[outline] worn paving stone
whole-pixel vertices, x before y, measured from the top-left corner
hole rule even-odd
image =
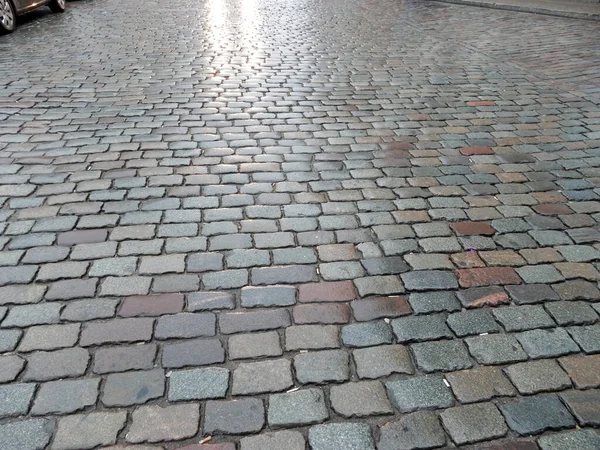
[[[89,364],[90,356],[88,350],[76,347],[74,348],[64,349],[50,352],[40,351],[29,354],[27,358],[27,366],[22,379],[26,380],[44,381],[79,376],[84,374]]]
[[[378,449],[383,450],[409,450],[421,448],[434,448],[443,446],[446,442],[446,436],[435,413],[427,411],[420,411],[414,413],[402,416],[398,421],[387,423],[379,427],[380,435],[378,443]]]
[[[99,374],[119,372],[124,372],[130,370],[135,370],[152,369],[154,366],[154,362],[157,352],[157,346],[154,344],[144,344],[140,345],[111,347],[101,347],[95,350],[94,357],[93,372]]]
[[[100,378],[91,378],[92,379],[54,381],[42,384],[37,394],[31,410],[32,415],[65,414],[76,412],[89,406],[94,406],[98,397]]]
[[[456,278],[452,272],[431,270],[427,270],[423,271],[412,271],[401,275],[402,280],[405,288],[410,291],[444,290],[458,288],[458,284]]]
[[[574,419],[569,412],[556,395],[547,395],[545,396],[539,396],[527,397],[502,403],[498,405],[508,424],[511,429],[518,434],[523,436],[539,434],[547,430],[556,430],[573,427],[576,423]]]
[[[542,306],[532,305],[525,305],[523,306],[503,307],[494,309],[492,313],[496,319],[504,328],[507,332],[520,331],[532,329],[554,327],[555,323]]]
[[[578,345],[582,348],[585,353],[591,354],[600,352],[600,323],[595,325],[578,327],[572,327],[568,328],[568,332]]]
[[[385,389],[382,383],[378,381],[361,381],[331,387],[330,394],[330,399],[333,410],[345,417],[359,417],[389,414],[393,412],[391,404],[387,397]]]
[[[493,315],[489,311],[477,309],[479,310],[467,310],[451,314],[447,317],[446,322],[450,328],[457,336],[461,337],[486,333],[494,333],[500,331],[500,326],[494,319]]]
[[[296,290],[294,287],[280,286],[270,286],[266,287],[245,287],[241,289],[241,305],[244,307],[259,307],[282,306],[289,306],[296,303]]]
[[[23,334],[22,330],[14,329],[9,330],[0,330],[0,353],[9,352],[15,350]]]
[[[559,361],[562,367],[566,370],[576,387],[580,389],[583,389],[600,386],[600,355],[594,355],[592,356],[573,356],[560,358]]]
[[[100,445],[104,446],[116,443],[118,433],[125,427],[127,416],[125,411],[117,412],[94,412],[87,414],[80,414],[62,417],[58,421],[57,429],[51,449],[56,450],[92,449]]]
[[[183,294],[163,294],[161,295],[137,296],[128,297],[124,299],[118,312],[119,316],[124,317],[147,316],[157,316],[165,314],[174,314],[182,311],[184,307],[184,298]]]
[[[394,407],[401,412],[405,413],[421,409],[436,409],[445,408],[451,406],[454,400],[451,391],[444,383],[443,377],[438,375],[427,375],[399,380],[389,381],[385,383],[390,399]]]
[[[582,301],[572,301],[564,302],[556,302],[545,305],[546,309],[557,323],[561,326],[570,325],[580,325],[591,324],[598,320],[598,315],[594,309],[588,304]]]
[[[425,341],[443,338],[452,338],[452,333],[445,323],[446,319],[444,315],[440,314],[432,314],[434,315],[416,316],[408,316],[392,320],[391,325],[397,340],[400,343]]]
[[[37,350],[51,350],[74,346],[79,338],[80,328],[80,324],[66,324],[64,325],[46,325],[31,327],[26,330],[24,335],[19,344],[18,351],[23,352],[27,352]]]
[[[473,363],[466,348],[462,342],[458,341],[436,341],[419,343],[411,345],[411,349],[414,355],[416,361],[416,365],[423,371],[427,373],[441,371],[453,371],[472,367]]]
[[[401,373],[412,374],[414,370],[410,355],[406,347],[399,345],[386,345],[382,346],[372,347],[354,350],[352,353],[356,368],[359,378],[364,378],[373,379],[386,377],[394,373]]]
[[[540,360],[511,365],[505,369],[506,373],[521,394],[533,394],[541,392],[561,390],[571,387],[571,381],[566,373],[560,367],[556,361],[550,360]]]
[[[390,296],[388,297],[373,297],[365,299],[361,299],[352,301],[351,305],[355,319],[359,321],[368,321],[381,318],[389,318],[403,316],[411,313],[411,307],[403,296]]]
[[[182,313],[179,314],[163,316],[157,319],[154,335],[157,339],[180,338],[188,338],[204,336],[214,336],[216,331],[216,318],[214,314],[206,313]]]
[[[0,383],[10,382],[16,379],[17,377],[22,371],[26,363],[25,359],[13,354],[14,355],[0,355]]]
[[[364,423],[353,423],[336,423],[320,425],[315,425],[309,429],[308,438],[311,449],[316,450],[336,450],[342,448],[357,450],[376,450],[369,425]]]
[[[564,403],[566,404],[581,426],[598,426],[600,423],[600,391],[596,390],[587,390],[583,391],[568,391],[560,395]]]
[[[127,318],[125,319],[116,319],[103,322],[94,322],[85,324],[82,330],[79,344],[84,347],[94,345],[98,345],[109,343],[150,341],[153,331],[154,318]]]
[[[514,362],[523,361],[527,359],[527,355],[514,335],[504,334],[499,334],[495,335],[487,335],[471,337],[465,340],[471,354],[479,363],[486,364],[502,364]]]
[[[307,384],[312,383],[321,384],[327,382],[341,382],[349,379],[350,375],[349,362],[349,358],[346,352],[339,350],[326,350],[322,351],[316,351],[300,354],[294,357],[294,367],[296,379],[302,384]]]
[[[481,308],[487,306],[496,306],[510,303],[510,299],[502,287],[496,286],[490,286],[488,287],[476,287],[458,291],[457,296],[464,307],[469,308]]]
[[[18,305],[11,308],[0,326],[9,328],[14,327],[25,327],[35,325],[58,323],[60,319],[60,313],[63,307],[63,306],[57,303],[38,303],[40,304],[22,305]]]
[[[294,350],[323,349],[336,348],[340,347],[339,330],[338,326],[334,325],[299,325],[289,327],[285,329],[285,349],[289,351]]]
[[[196,366],[207,365],[224,362],[225,358],[225,352],[220,341],[216,339],[194,339],[175,343],[168,343],[163,346],[162,361],[162,366],[166,368],[180,368],[190,366]]]
[[[16,384],[0,385],[0,418],[15,416],[25,415],[29,410],[36,386],[34,383],[14,383]]]
[[[104,405],[109,406],[126,406],[145,403],[149,400],[160,397],[164,394],[165,388],[165,378],[163,369],[156,369],[148,371],[133,371],[108,375],[103,390],[101,400]]]
[[[460,406],[448,409],[440,414],[441,419],[450,436],[455,443],[459,445],[487,440],[504,436],[508,430],[502,416],[496,407],[490,403],[479,404]]]
[[[195,292],[189,294],[187,298],[187,309],[192,312],[199,311],[206,311],[224,309],[234,309],[235,299],[233,295],[226,292]]]
[[[494,398],[500,396],[513,396],[517,393],[514,388],[506,377],[499,368],[484,366],[447,374],[446,377],[449,382],[453,392],[457,399],[463,403],[471,403]]]
[[[296,426],[320,423],[329,418],[329,413],[325,401],[323,390],[312,388],[288,393],[274,394],[269,397],[268,422],[271,427]]]
[[[460,304],[456,297],[455,293],[451,291],[441,291],[437,292],[412,293],[409,298],[410,305],[415,313],[420,314],[435,312],[450,311],[456,311],[461,309]]]
[[[564,329],[560,328],[544,330],[539,329],[527,331],[516,335],[518,340],[529,357],[536,359],[537,358],[554,357],[578,352],[579,348]]]
[[[126,436],[126,440],[133,443],[144,442],[156,442],[180,440],[194,436],[197,432],[199,428],[200,416],[199,406],[195,404],[182,404],[180,405],[171,405],[163,407],[158,405],[153,405],[143,406],[139,408],[132,413],[132,422]]]
[[[265,414],[263,402],[259,399],[255,398],[223,401],[208,401],[204,409],[204,434],[211,434],[217,433],[227,434],[245,434],[258,432],[262,429],[265,423]]]
[[[40,418],[38,419],[28,419],[0,424],[0,448],[19,450],[41,450],[46,448],[52,437],[55,426],[54,421]]]
[[[287,389],[293,385],[291,366],[291,362],[286,359],[279,359],[248,363],[242,363],[233,371],[232,392],[235,395],[240,395],[255,394],[269,392],[278,392]]]
[[[283,448],[291,450],[301,450],[305,449],[306,444],[304,436],[299,431],[281,431],[273,433],[268,433],[258,436],[249,437],[243,438],[240,442],[240,446],[241,450],[277,450]]]
[[[266,311],[262,310],[258,312],[236,312],[220,314],[218,319],[220,331],[225,334],[230,334],[242,332],[260,331],[284,328],[290,325],[290,319],[289,314],[286,310],[280,309]]]
[[[507,286],[506,289],[515,303],[520,304],[525,304],[542,303],[542,302],[559,300],[558,294],[549,286],[545,284],[525,284],[527,285]]]

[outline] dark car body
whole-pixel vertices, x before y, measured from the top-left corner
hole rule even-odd
[[[17,16],[21,15],[40,7],[49,5],[53,12],[62,12],[65,8],[65,0],[0,0],[0,34],[8,33],[13,31],[16,25],[16,20]]]

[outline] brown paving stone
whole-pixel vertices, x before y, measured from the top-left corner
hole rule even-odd
[[[466,308],[479,308],[487,306],[496,306],[510,303],[510,298],[506,292],[501,288],[497,286],[492,286],[486,287],[471,288],[463,291],[459,291],[458,297]]]
[[[420,223],[429,222],[431,219],[429,215],[426,211],[420,210],[409,210],[405,211],[395,211],[391,213],[395,219],[398,224],[412,223]]]
[[[480,257],[490,266],[518,266],[526,264],[526,261],[519,254],[512,250],[500,250],[496,251],[483,251],[479,252]]]
[[[349,281],[312,283],[300,285],[298,290],[299,294],[299,301],[303,303],[315,302],[319,302],[323,301],[328,302],[342,302],[356,299],[357,297],[353,282],[348,280]]]
[[[446,377],[450,384],[456,398],[463,403],[469,403],[487,400],[500,396],[512,396],[516,395],[516,391],[500,368],[494,367],[480,367],[446,374]]]
[[[494,151],[489,147],[465,147],[460,150],[460,153],[467,156],[476,155],[493,155]]]
[[[562,255],[558,251],[553,248],[539,248],[535,249],[525,249],[518,251],[525,259],[529,264],[536,264],[562,261],[563,259]]]
[[[583,389],[596,387],[600,386],[600,355],[591,355],[589,356],[570,356],[559,359],[560,363],[578,389]]]
[[[359,321],[368,321],[380,318],[393,317],[397,317],[410,314],[412,311],[405,297],[401,296],[392,296],[388,297],[376,297],[353,301],[351,304],[355,319]]]
[[[550,215],[569,214],[573,211],[567,206],[563,204],[557,203],[551,204],[542,204],[534,206],[533,209],[538,213],[544,215]]]
[[[505,442],[488,446],[479,447],[479,450],[539,450],[539,448],[535,442],[527,441],[511,441],[509,442]]]
[[[522,280],[515,271],[515,270],[509,267],[490,267],[486,268],[460,269],[456,271],[460,286],[468,288],[472,287],[494,285],[521,284]]]
[[[491,235],[495,234],[495,230],[489,225],[485,223],[481,222],[458,222],[450,225],[450,226],[458,236],[483,235]]]
[[[326,324],[330,324],[347,323],[350,318],[350,308],[347,304],[335,303],[328,304],[313,304],[299,305],[294,307],[293,314],[294,322],[297,324],[315,324],[319,323]]]
[[[543,204],[559,203],[563,203],[567,201],[567,198],[559,192],[555,191],[548,191],[546,192],[533,192],[532,195],[537,201]]]
[[[564,262],[553,264],[561,273],[566,279],[577,278],[581,278],[586,279],[591,281],[595,281],[600,280],[600,272],[595,268],[593,264],[587,263]]]
[[[136,296],[128,297],[124,299],[118,314],[123,317],[146,316],[158,316],[166,314],[171,314],[181,312],[184,308],[184,298],[183,294],[174,293],[170,294],[165,294],[142,296]]]
[[[459,268],[473,268],[484,267],[485,263],[481,260],[477,252],[473,251],[474,252],[470,252],[456,253],[451,255],[451,258],[454,264]]]

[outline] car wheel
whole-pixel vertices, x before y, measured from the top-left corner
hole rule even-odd
[[[66,5],[66,0],[52,0],[48,5],[51,10],[56,13],[61,13],[65,11]]]
[[[0,0],[0,34],[6,34],[11,32],[15,29],[16,23],[16,16],[14,8],[10,0]]]

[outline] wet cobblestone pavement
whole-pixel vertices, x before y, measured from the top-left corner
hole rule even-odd
[[[35,12],[14,34],[0,38],[0,449],[375,450],[450,448],[522,450],[600,450],[600,302],[600,32],[597,23],[428,2],[393,1],[233,0],[171,1],[96,0],[72,2],[64,16]]]

